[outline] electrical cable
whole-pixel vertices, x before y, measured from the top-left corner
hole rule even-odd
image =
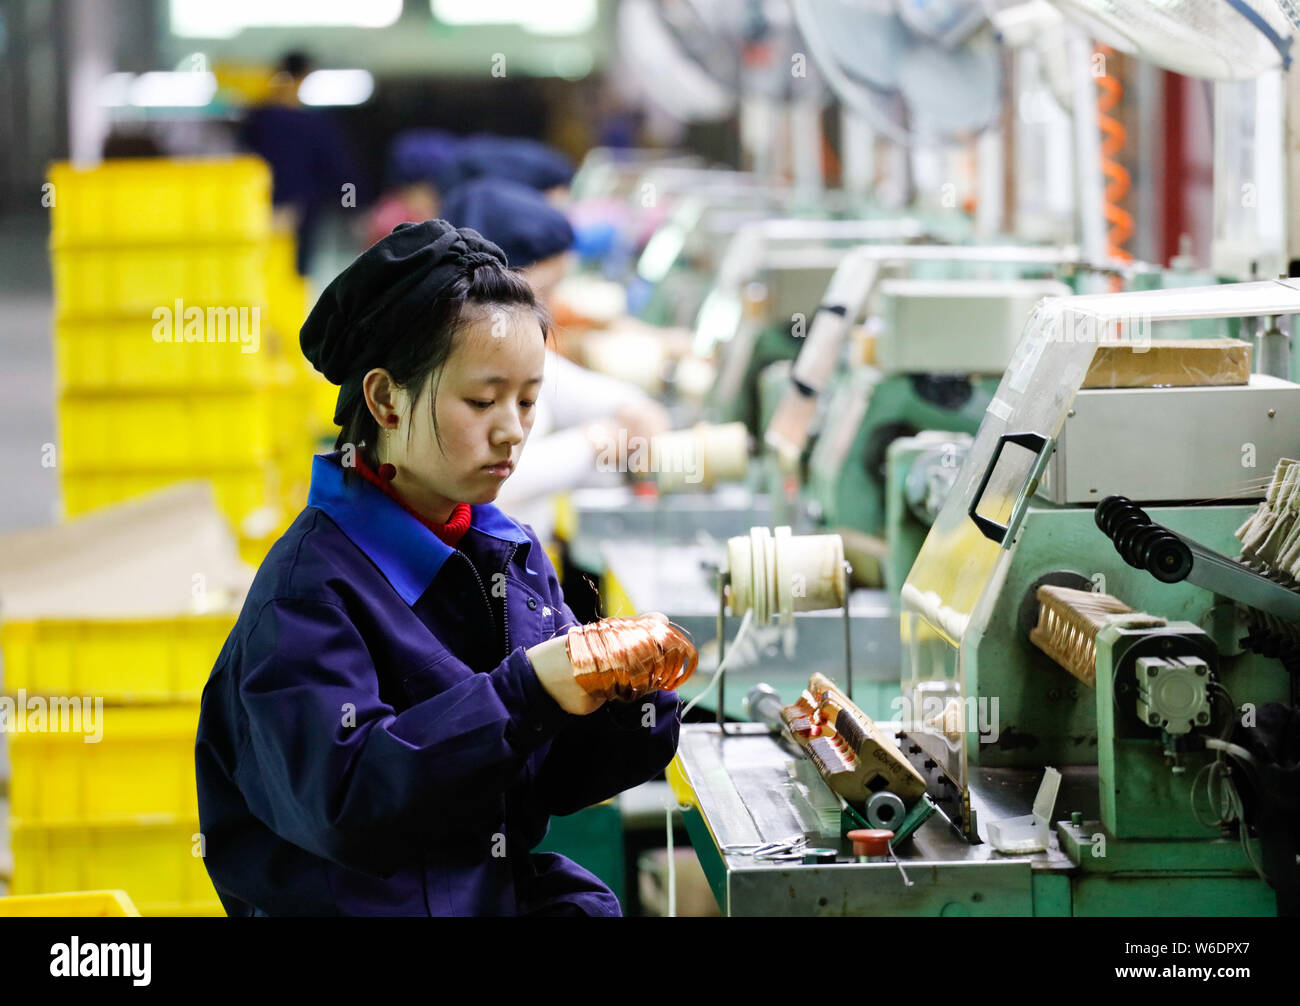
[[[1222,695],[1229,705],[1229,715],[1227,718],[1224,732],[1220,736],[1220,741],[1227,741],[1233,731],[1234,718],[1237,708],[1230,694],[1224,686],[1218,682],[1211,680],[1209,683],[1209,687]]]
[[[667,917],[676,918],[676,880],[672,806],[666,805],[666,825],[667,875],[666,880],[668,889],[667,894]]]
[[[746,635],[752,624],[753,609],[751,608],[743,617],[735,638],[725,656],[718,666],[709,682],[683,709],[681,715],[683,719],[698,702],[713,689],[726,669],[730,660],[734,657],[742,640]]]
[[[1270,883],[1250,845],[1249,825],[1246,820],[1244,803],[1237,787],[1231,776],[1231,768],[1224,755],[1234,757],[1253,773],[1257,766],[1256,760],[1250,752],[1240,746],[1219,738],[1207,738],[1206,747],[1217,752],[1217,758],[1203,766],[1193,779],[1189,795],[1193,816],[1203,827],[1220,829],[1235,822],[1243,852],[1255,873],[1265,884]],[[1203,778],[1206,797],[1212,811],[1218,806],[1217,817],[1208,822],[1201,815],[1195,799]]]

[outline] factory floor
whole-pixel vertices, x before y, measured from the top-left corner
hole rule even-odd
[[[47,247],[48,223],[45,215],[0,216],[0,432],[0,469],[7,473],[0,513],[0,534],[57,520],[57,470],[41,467],[43,444],[55,442],[52,341],[51,336],[52,296]],[[6,738],[0,733],[0,893],[6,891],[12,863],[8,838],[8,787],[9,773]]]
[[[0,465],[6,473],[4,499],[0,507],[0,533],[41,525],[57,519],[57,469],[42,467],[43,444],[55,443],[54,377],[51,334],[52,304],[48,249],[48,223],[44,215],[0,216],[0,361]]]

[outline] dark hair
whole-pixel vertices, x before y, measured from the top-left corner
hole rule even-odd
[[[486,264],[468,270],[445,288],[429,308],[425,326],[413,328],[394,344],[384,360],[374,366],[386,370],[398,387],[414,389],[413,406],[418,402],[428,379],[445,364],[452,352],[457,334],[474,320],[466,308],[508,307],[532,311],[541,328],[544,341],[550,337],[551,320],[544,306],[538,301],[530,284],[519,271]],[[379,434],[379,426],[361,394],[345,413],[335,448],[342,449],[350,443],[372,469],[376,465],[375,447]],[[436,415],[437,386],[435,382],[429,406],[435,434],[441,444]]]
[[[311,58],[305,51],[295,50],[284,54],[280,61],[279,69],[294,79],[301,79],[309,73],[313,64]]]

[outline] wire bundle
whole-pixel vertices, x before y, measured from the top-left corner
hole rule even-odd
[[[698,664],[698,652],[683,630],[673,624],[649,615],[634,617],[612,617],[571,629],[566,638],[566,649],[577,681],[592,698],[630,701],[657,690],[673,690],[690,678]]]
[[[1111,595],[1043,584],[1038,588],[1036,596],[1040,606],[1038,624],[1031,630],[1030,639],[1040,649],[1071,674],[1090,687],[1095,687],[1096,665],[1096,637],[1102,628],[1120,618],[1125,624],[1154,626],[1165,624],[1164,619],[1135,612],[1121,601]]]
[[[1300,576],[1300,462],[1284,458],[1278,461],[1264,499],[1256,510],[1236,532],[1236,536],[1242,543],[1242,558],[1295,579]]]

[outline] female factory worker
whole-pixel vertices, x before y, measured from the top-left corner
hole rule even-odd
[[[230,915],[364,914],[411,915],[524,914],[617,915],[618,901],[598,879],[563,856],[530,853],[546,833],[549,814],[568,814],[650,778],[670,761],[679,735],[676,687],[694,668],[694,649],[658,616],[573,627],[553,570],[536,537],[490,504],[520,457],[542,368],[546,322],[529,286],[480,235],[437,220],[401,226],[354,261],[324,292],[301,331],[303,353],[339,390],[339,452],[314,458],[309,504],[267,555],[204,690],[196,748],[199,812],[206,867]]]

